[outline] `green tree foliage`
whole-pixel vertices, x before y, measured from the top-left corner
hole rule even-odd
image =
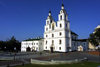
[[[19,51],[21,47],[21,43],[17,40],[16,39],[13,35],[10,40],[6,41],[0,41],[0,50],[7,51]]]
[[[89,41],[95,46],[96,46],[100,45],[100,28],[96,28],[94,32],[95,33],[90,34]]]
[[[2,41],[0,41],[0,50],[4,50],[6,46],[6,42]]]

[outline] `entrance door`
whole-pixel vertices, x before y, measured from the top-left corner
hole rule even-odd
[[[26,51],[30,52],[28,51],[31,51],[31,49],[32,48],[28,47],[27,46]]]
[[[51,51],[53,54],[53,47],[51,47]]]

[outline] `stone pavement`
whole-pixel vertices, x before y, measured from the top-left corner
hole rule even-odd
[[[91,55],[86,52],[71,52],[67,53],[62,53],[55,55],[51,56],[41,57],[34,58],[32,59],[43,60],[60,60],[58,61],[66,60],[64,61],[68,60],[72,60],[79,59],[87,58],[89,62],[90,61],[95,62],[100,62],[100,56],[92,55]]]
[[[30,63],[30,59],[32,58],[38,60],[44,60],[49,61],[53,60],[62,61],[63,60],[64,61],[69,60],[82,59],[85,57],[89,60],[87,61],[100,62],[100,57],[95,55],[91,55],[86,52],[71,52],[67,53],[44,53],[41,55],[38,53],[33,54],[35,53],[20,53],[16,55],[15,60],[16,61],[0,61],[0,67],[3,66],[7,66],[9,64],[13,66],[16,65],[22,65],[23,63],[26,64]],[[14,58],[14,57],[13,53],[11,56],[7,55],[9,56],[5,55],[0,55],[1,57],[0,58],[4,57],[2,58],[7,57]]]
[[[15,62],[14,59],[14,52],[13,54],[9,54],[8,52],[8,54],[6,53],[0,54],[0,59],[3,60],[7,60],[5,61],[0,61],[0,67],[2,66],[5,67],[8,65],[12,66],[15,65],[22,65],[23,63],[26,64],[30,63],[30,60],[31,58],[42,57],[40,56],[44,57],[45,56],[56,55],[58,53],[51,53],[53,54],[49,53],[45,53],[41,54],[40,53],[36,53],[28,52],[30,53],[26,52],[28,53],[17,53],[15,57]],[[8,61],[8,59],[10,60],[12,61]]]

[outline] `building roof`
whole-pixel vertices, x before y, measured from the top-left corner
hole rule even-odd
[[[24,40],[25,41],[31,41],[42,40],[44,38],[31,38]]]
[[[78,39],[75,41],[85,42],[89,39]]]
[[[77,35],[78,36],[78,34],[76,34],[76,33],[71,31],[71,34]]]

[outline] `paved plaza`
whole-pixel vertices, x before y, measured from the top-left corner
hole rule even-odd
[[[31,59],[41,60],[52,61],[50,60],[55,60],[59,61],[57,60],[62,61],[71,60],[80,59],[87,58],[89,62],[90,61],[95,62],[100,62],[100,56],[92,55],[88,54],[88,52],[76,52],[62,53],[47,53],[45,52],[41,53],[37,52],[39,53],[33,52],[35,53],[31,52],[21,53],[20,52],[18,53],[14,54],[16,53],[0,53],[0,59],[3,60],[7,60],[5,61],[0,61],[0,66],[7,66],[8,64],[11,65],[17,65],[15,64],[19,65],[17,64],[21,65],[30,63],[30,59],[33,58]]]

